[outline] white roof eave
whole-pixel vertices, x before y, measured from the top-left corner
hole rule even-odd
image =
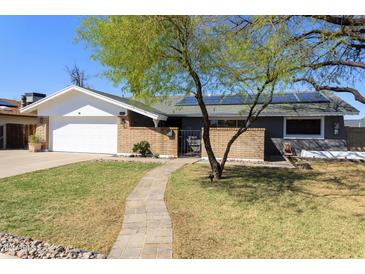
[[[40,100],[23,108],[20,109],[20,113],[29,113],[37,109],[40,105],[45,103],[63,94],[72,90],[76,90],[107,102],[138,113],[151,118],[155,120],[167,120],[167,116],[160,114],[153,113],[142,109],[113,99],[91,91],[87,89],[80,87],[72,85]]]

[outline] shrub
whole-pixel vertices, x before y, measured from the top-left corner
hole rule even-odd
[[[141,141],[141,142],[134,144],[133,148],[133,152],[137,153],[136,152],[141,154],[143,156],[141,157],[146,157],[150,152],[150,144],[146,141]]]
[[[28,139],[28,141],[31,145],[32,144],[40,143],[40,138],[36,135],[30,135]]]

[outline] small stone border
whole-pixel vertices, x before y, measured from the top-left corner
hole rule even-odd
[[[72,247],[67,247],[60,245],[50,244],[46,242],[38,240],[34,240],[29,237],[25,237],[17,236],[7,233],[0,233],[0,253],[12,256],[16,256],[23,259],[105,259],[106,256],[97,252],[84,250]]]

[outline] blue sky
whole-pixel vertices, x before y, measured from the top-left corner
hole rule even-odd
[[[0,77],[1,81],[0,90],[0,97],[15,99],[19,99],[24,92],[32,91],[50,94],[70,85],[69,78],[65,70],[65,66],[72,67],[75,63],[86,72],[89,77],[88,84],[93,88],[121,96],[120,87],[116,87],[107,79],[97,76],[103,71],[103,67],[97,62],[90,59],[91,51],[85,47],[82,43],[74,43],[75,31],[82,19],[82,16],[0,16]],[[350,94],[340,94],[341,97],[361,111],[360,116],[350,116],[346,118],[359,118],[365,116],[365,106],[355,101]],[[363,89],[364,87],[363,83],[356,83],[356,87]]]

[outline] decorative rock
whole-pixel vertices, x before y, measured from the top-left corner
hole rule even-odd
[[[105,259],[106,256],[97,252],[92,251],[88,251],[77,248],[51,244],[38,240],[34,240],[29,237],[25,237],[17,236],[6,233],[0,233],[0,252],[8,255],[15,256],[22,258],[33,259],[33,258],[54,259],[58,258],[77,259]]]

